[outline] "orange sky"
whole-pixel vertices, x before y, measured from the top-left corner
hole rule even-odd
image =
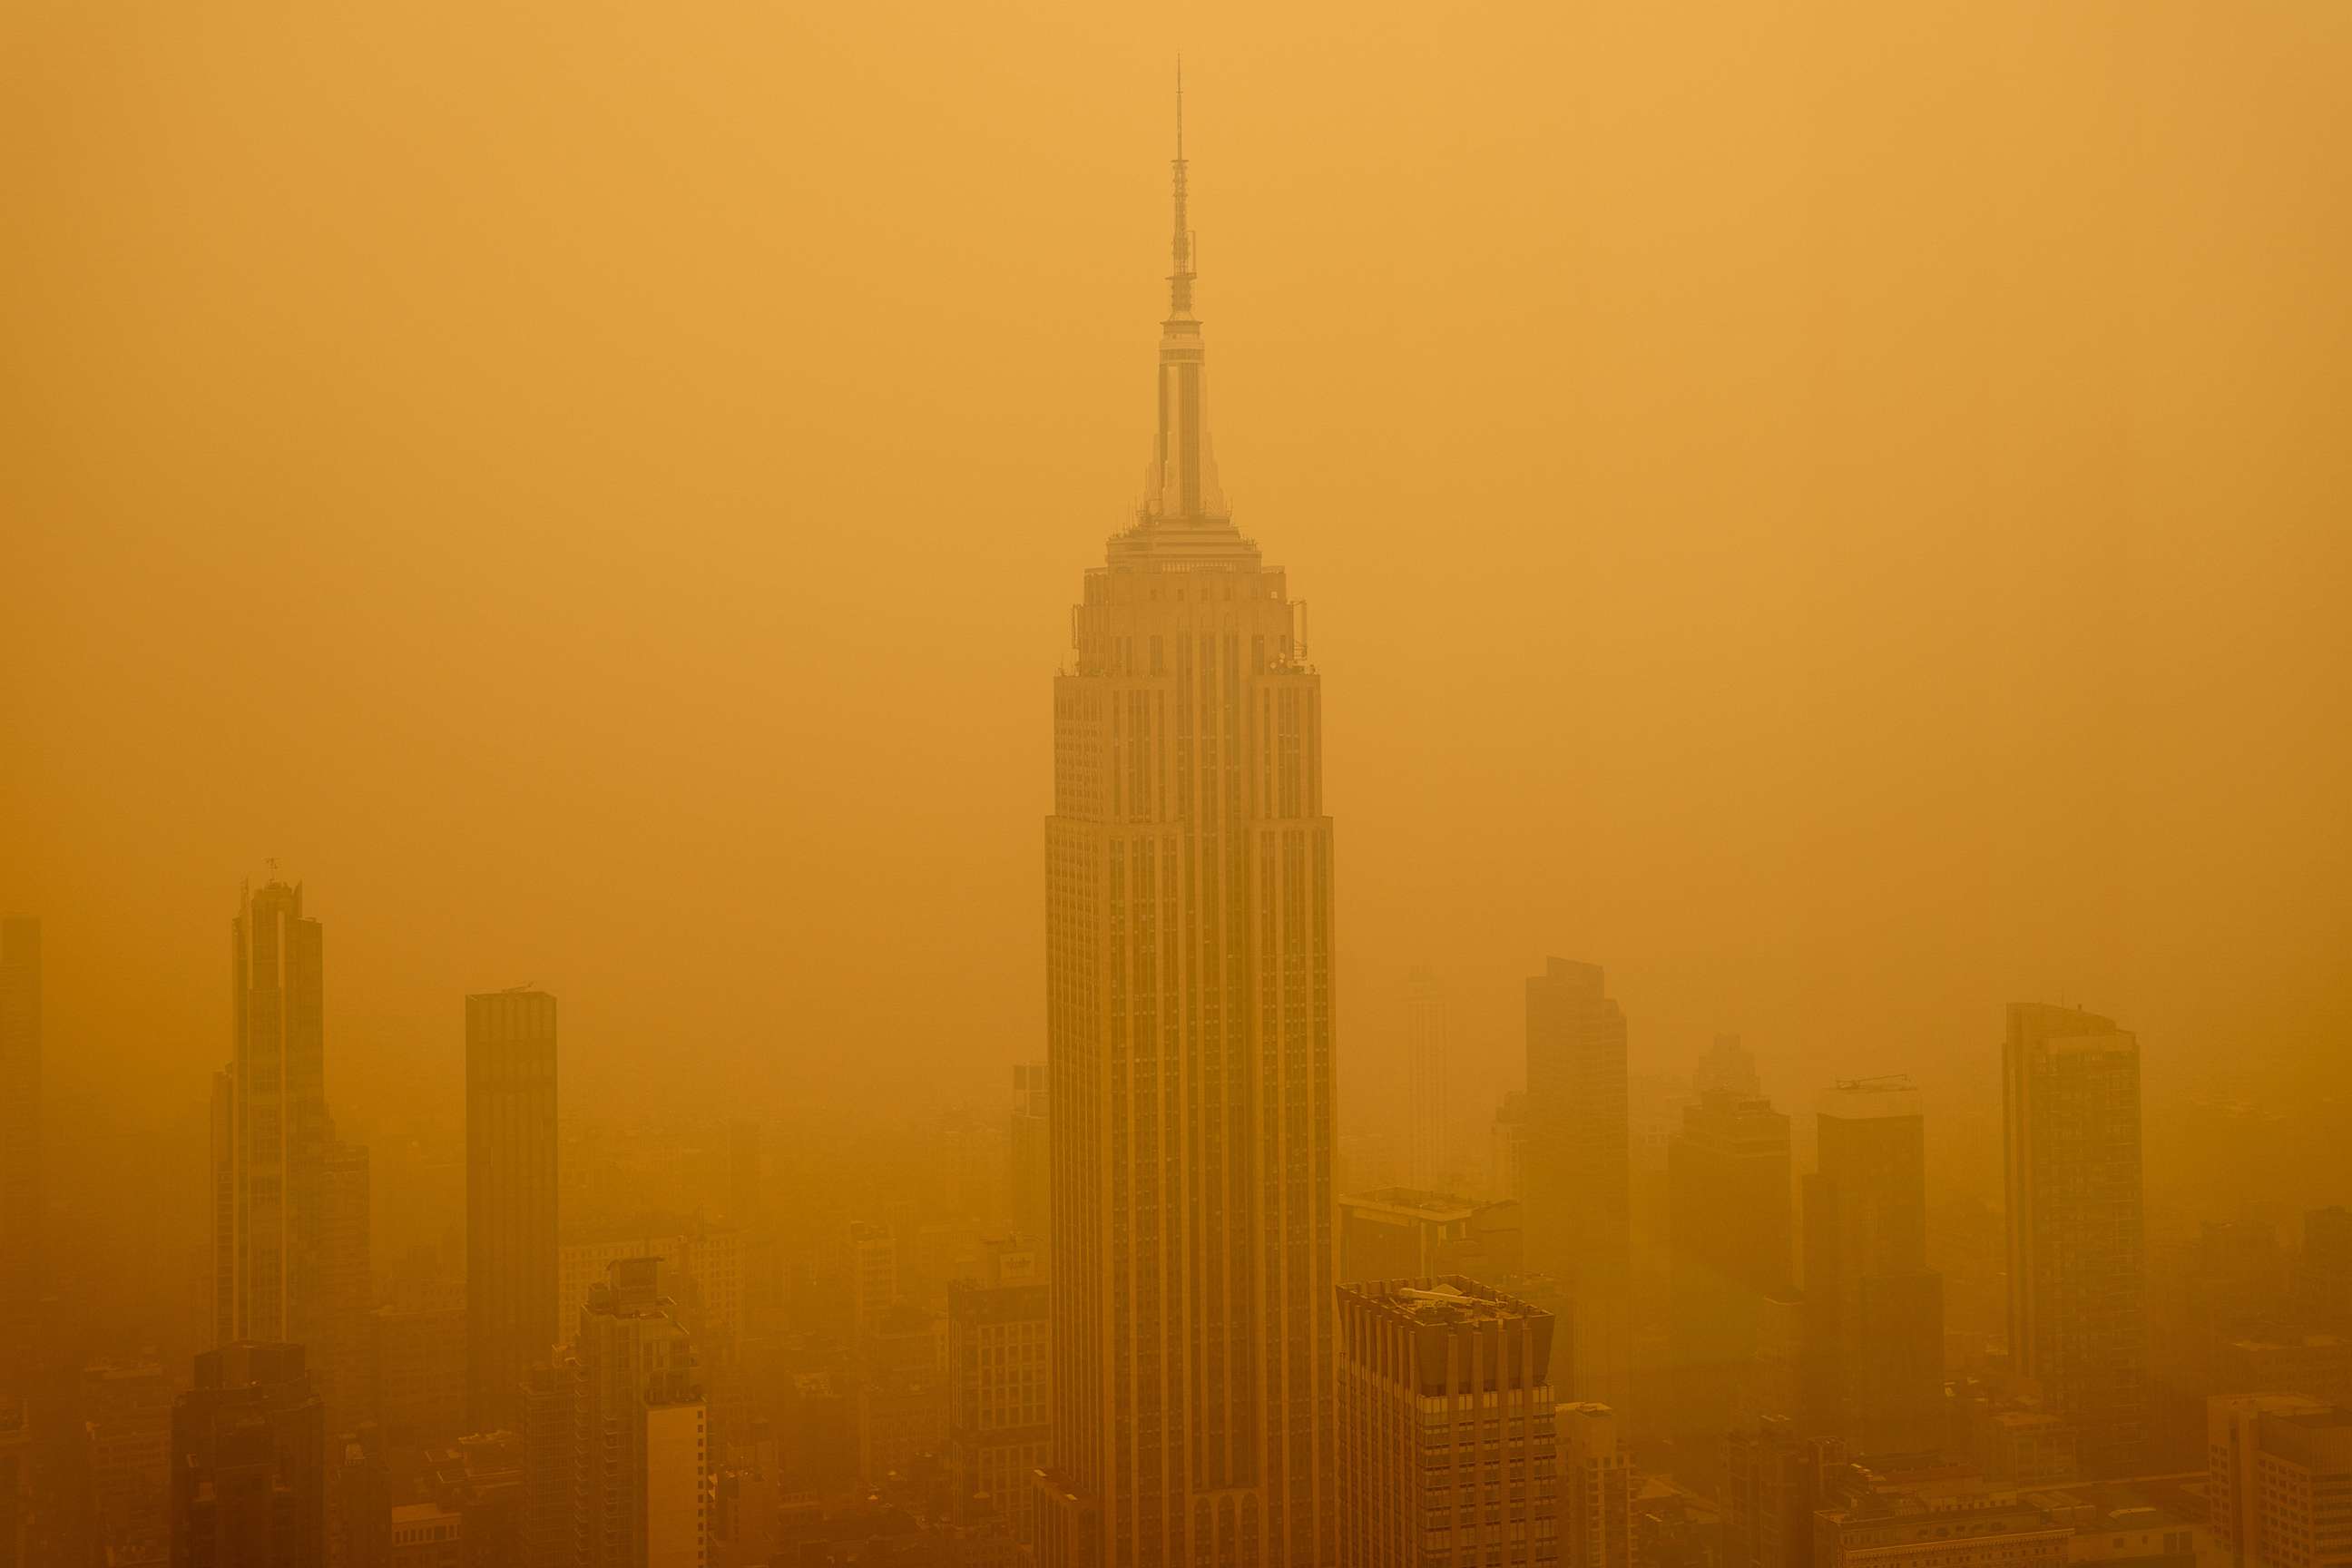
[[[884,1106],[1039,1055],[1048,687],[1082,574],[1138,492],[1163,285],[1171,59],[1183,50],[1218,458],[1238,516],[1309,603],[1340,855],[1343,1094],[1377,1113],[1395,1099],[1402,971],[1426,961],[1452,987],[1470,1100],[1516,1074],[1519,978],[1551,951],[1608,964],[1643,1061],[1684,1066],[1716,1028],[1743,1030],[1785,1096],[1830,1073],[1917,1069],[1934,1089],[1977,1093],[1997,1078],[2000,1003],[2026,995],[2110,1010],[2145,1037],[2153,1084],[2251,1060],[2333,1076],[2352,1019],[2352,5],[2158,3],[1181,7],[506,5],[108,6],[26,0],[0,29],[0,903],[47,917],[52,1080],[189,1118],[226,1046],[226,930],[240,880],[276,855],[327,924],[331,1098],[455,1098],[462,992],[533,980],[562,995],[572,1088],[588,1098]]]

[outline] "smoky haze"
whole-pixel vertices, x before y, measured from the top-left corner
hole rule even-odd
[[[1042,819],[1050,807],[1049,692],[1082,578],[1139,497],[1168,242],[1169,77],[1181,48],[1219,459],[1237,518],[1307,603],[1338,842],[1340,1093],[1360,1126],[1401,1114],[1406,973],[1425,965],[1448,990],[1465,1131],[1519,1072],[1521,980],[1556,953],[1605,964],[1636,1062],[1686,1064],[1717,1030],[1742,1033],[1786,1104],[1831,1077],[1909,1070],[1946,1106],[1990,1102],[2007,1000],[2073,1002],[2126,1020],[2146,1044],[2150,1098],[2247,1076],[2340,1101],[2349,1014],[2352,355],[2352,9],[2336,5],[1291,7],[521,6],[98,8],[33,3],[0,20],[0,901],[44,917],[50,1094],[61,1115],[186,1128],[225,1050],[226,922],[272,857],[326,927],[329,1092],[338,1108],[456,1108],[464,994],[531,982],[563,998],[566,1105],[607,1110],[740,1101],[866,1121],[996,1085],[1043,1050]]]

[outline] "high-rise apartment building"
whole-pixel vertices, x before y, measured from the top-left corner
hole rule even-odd
[[[1759,1331],[1768,1302],[1786,1298],[1791,1261],[1791,1201],[1789,1117],[1764,1101],[1716,1089],[1685,1111],[1683,1126],[1669,1145],[1670,1233],[1670,1341],[1674,1370],[1674,1430],[1685,1456],[1677,1468],[1707,1475],[1721,1441],[1736,1422],[1762,1414],[1791,1414],[1753,1409]]]
[[[1343,1568],[1416,1568],[1424,1564],[1549,1564],[1559,1562],[1559,1506],[1550,1363],[1554,1321],[1551,1315],[1464,1277],[1341,1286],[1338,1292],[1342,1358],[1339,1391],[1339,1564]]]
[[[710,1471],[706,1411],[694,1347],[669,1299],[661,1293],[659,1258],[615,1261],[580,1313],[573,1341],[557,1364],[530,1373],[524,1406],[527,1568],[705,1568],[709,1557],[709,1526],[705,1485]]]
[[[466,997],[467,1105],[467,1408],[474,1430],[519,1429],[528,1369],[547,1358],[559,1340],[557,1173],[557,1005],[554,997],[527,987]]]
[[[1409,1123],[1407,1181],[1412,1187],[1431,1192],[1448,1190],[1452,1177],[1449,1143],[1451,1109],[1448,1092],[1448,1010],[1444,994],[1430,973],[1417,970],[1407,980],[1403,1005],[1408,1058]]]
[[[1528,1267],[1556,1279],[1569,1305],[1571,1372],[1568,1387],[1580,1401],[1624,1406],[1630,1361],[1628,1303],[1631,1159],[1626,1020],[1621,1005],[1607,994],[1600,966],[1554,958],[1527,984],[1526,1219]]]
[[[1633,1562],[1633,1501],[1637,1479],[1617,1414],[1608,1406],[1591,1401],[1559,1405],[1555,1414],[1559,1457],[1563,1568],[1629,1568]]]
[[[1808,1357],[1813,1424],[1863,1455],[1911,1454],[1943,1445],[1943,1296],[1941,1277],[1927,1267],[1924,1124],[1918,1091],[1906,1078],[1842,1083],[1820,1096],[1816,1123],[1818,1170],[1805,1180],[1804,1243]]]
[[[2294,1394],[2217,1396],[2208,1401],[2208,1512],[2210,1535],[2221,1568],[2344,1568],[2352,1563],[2352,1411]]]
[[[1034,1249],[1024,1244],[992,1241],[984,1249],[982,1279],[952,1283],[948,1291],[947,1347],[949,1468],[954,1490],[952,1518],[967,1526],[992,1513],[1008,1520],[1014,1539],[1026,1543],[1034,1538],[1032,1475],[1050,1458],[1050,1292]]]
[[[1319,677],[1307,660],[1301,610],[1225,505],[1211,448],[1180,135],[1170,309],[1160,343],[1157,437],[1134,525],[1113,536],[1074,614],[1075,654],[1054,685],[1055,809],[1046,827],[1048,1058],[1052,1106],[1055,1458],[1040,1522],[1040,1560],[1049,1567],[1320,1564],[1332,1553],[1334,974],[1332,826],[1324,811]]]
[[[2010,1349],[2015,1372],[2038,1383],[2053,1411],[2075,1427],[2081,1468],[2092,1478],[2129,1473],[2145,1447],[2147,1387],[2146,1256],[2143,1233],[2140,1063],[2137,1041],[2111,1020],[2068,1007],[2012,1003],[2003,1047]]]
[[[0,920],[0,1395],[11,1390],[16,1353],[29,1336],[28,1316],[40,1296],[41,1199],[41,1081],[43,1033],[41,927],[37,918],[11,916]]]
[[[299,1344],[239,1342],[197,1355],[194,1389],[179,1396],[173,1408],[169,1504],[172,1568],[326,1568],[326,1413],[307,1373],[304,1348]]]

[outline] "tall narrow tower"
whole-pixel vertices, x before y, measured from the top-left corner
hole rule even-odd
[[[1580,1401],[1625,1408],[1629,1378],[1630,1122],[1626,1019],[1597,965],[1551,958],[1544,973],[1527,982],[1527,1026],[1525,1191],[1528,1266],[1553,1277],[1567,1295],[1570,1371],[1559,1380]]]
[[[274,880],[258,890],[246,890],[232,926],[232,1060],[215,1079],[214,1131],[215,1342],[291,1342],[308,1348],[315,1380],[322,1329],[327,1214],[326,1168],[331,1135],[324,1097],[321,926],[303,914],[302,889]]]
[[[1055,683],[1055,812],[1046,824],[1048,1039],[1052,1133],[1054,1460],[1040,1488],[1039,1560],[1052,1568],[1319,1564],[1335,1550],[1334,1370],[1332,827],[1323,809],[1319,691],[1283,575],[1233,523],[1210,456],[1179,96],[1171,297],[1159,351],[1157,435],[1135,523],[1108,541],[1107,565],[1089,570],[1075,616],[1075,658]]]
[[[520,1429],[528,1369],[548,1356],[562,1333],[558,1322],[556,998],[541,992],[519,988],[466,997],[467,1228],[467,1416],[476,1430]]]
[[[2013,1003],[2009,1008],[2004,1071],[2010,1351],[2016,1372],[2037,1381],[2056,1413],[2075,1426],[2081,1467],[2093,1477],[2128,1474],[2142,1454],[2146,1434],[2147,1343],[2139,1049],[2135,1037],[2109,1019],[2060,1005]]]

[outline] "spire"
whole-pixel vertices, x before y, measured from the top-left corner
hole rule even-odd
[[[1173,233],[1171,248],[1173,268],[1171,277],[1171,315],[1174,318],[1190,317],[1192,306],[1192,244],[1189,223],[1187,181],[1188,168],[1183,148],[1183,93],[1181,55],[1177,64],[1175,156],[1172,162]]]
[[[1176,146],[1172,167],[1173,222],[1169,315],[1163,321],[1160,354],[1158,434],[1146,486],[1145,514],[1157,519],[1223,520],[1227,516],[1206,434],[1204,370],[1200,322],[1194,314],[1194,248],[1188,207],[1188,166],[1183,146],[1181,58],[1177,72]]]

